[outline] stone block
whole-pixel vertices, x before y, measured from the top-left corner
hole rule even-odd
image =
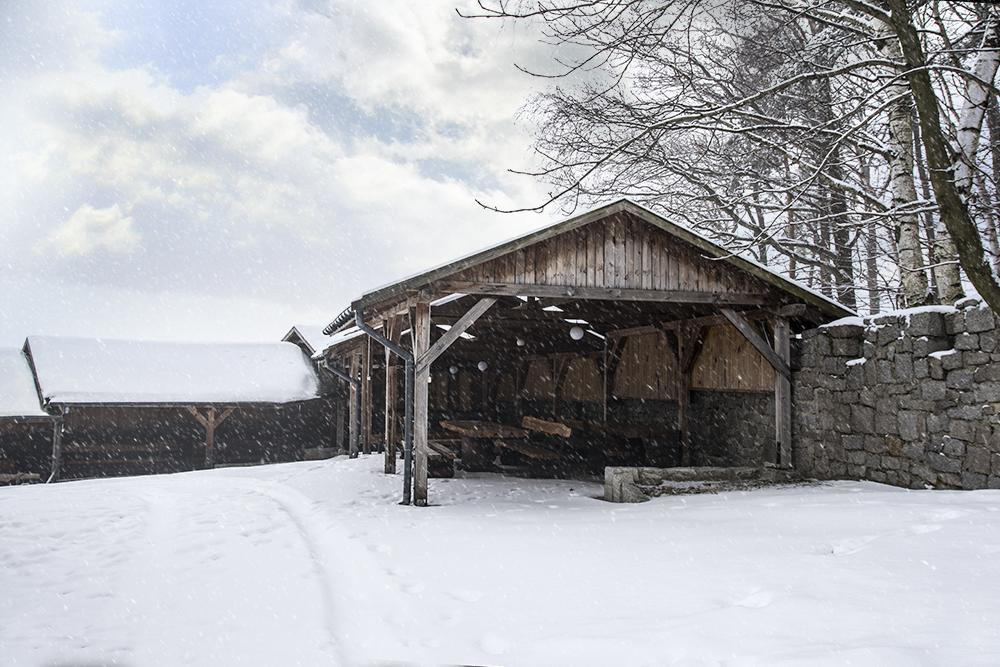
[[[856,434],[851,434],[842,436],[842,448],[847,451],[860,450],[864,450],[864,437]]]
[[[963,312],[945,313],[945,329],[947,334],[952,335],[965,331],[965,315]]]
[[[1000,475],[991,475],[987,481],[987,488],[992,489],[1000,489]]]
[[[1000,402],[1000,382],[981,382],[975,384],[973,392],[974,398],[977,403],[995,403]]]
[[[947,372],[946,383],[948,388],[964,391],[971,390],[974,384],[973,379],[973,369],[959,368]]]
[[[966,351],[962,352],[963,364],[967,367],[981,366],[991,363],[990,354],[976,350],[974,351]]]
[[[888,323],[877,329],[876,338],[876,344],[880,347],[888,346],[900,338],[900,329],[898,325],[894,323]]]
[[[980,350],[985,353],[992,353],[998,351],[998,343],[1000,340],[996,331],[989,331],[979,333],[980,345]]]
[[[987,308],[971,308],[965,312],[965,327],[968,332],[973,333],[977,333],[987,331],[991,331],[996,328],[996,319],[992,311]]]
[[[926,400],[945,400],[947,387],[945,382],[938,380],[931,380],[927,379],[920,383],[920,393],[922,398]]]
[[[903,440],[910,441],[915,441],[923,438],[926,434],[925,418],[922,413],[914,411],[900,411],[897,416],[898,430],[899,435]]]
[[[940,359],[942,368],[946,371],[954,370],[962,368],[963,361],[962,356],[957,350],[955,352],[941,356]]]
[[[832,347],[831,354],[835,356],[853,358],[861,357],[861,341],[856,338],[837,338],[832,340]]]
[[[964,463],[964,469],[969,472],[987,474],[991,473],[991,454],[989,450],[984,447],[973,445],[967,445]]]
[[[937,476],[937,481],[935,485],[939,488],[948,488],[957,489],[961,488],[962,481],[959,473],[943,472],[939,472]]]
[[[846,338],[860,338],[864,333],[865,328],[860,324],[840,324],[832,326],[826,326],[822,328],[823,332],[831,339]]]
[[[950,425],[949,434],[951,438],[965,442],[975,442],[976,427],[975,422],[971,422],[963,420],[952,420]]]
[[[947,456],[959,459],[965,455],[965,444],[962,440],[957,440],[949,436],[945,436],[942,441],[940,451]]]
[[[911,354],[897,354],[894,359],[894,375],[897,380],[904,382],[912,382],[914,378],[913,362]]]
[[[988,479],[988,475],[971,472],[963,472],[961,475],[961,488],[970,490],[974,490],[987,488]]]
[[[945,335],[945,323],[943,313],[925,311],[911,314],[909,320],[906,330],[907,334],[915,338],[924,337],[939,337]]]
[[[860,405],[852,405],[850,408],[850,426],[853,432],[861,434],[870,434],[874,432],[874,416],[875,412],[870,408]]]
[[[979,338],[977,334],[972,334],[963,332],[955,336],[953,344],[954,349],[962,351],[973,350],[979,350]]]
[[[946,338],[923,338],[914,339],[912,352],[917,358],[929,356],[932,353],[944,350],[949,349],[951,346]]]
[[[904,444],[903,440],[896,436],[889,435],[885,437],[886,450],[890,456],[896,457],[903,455]]]

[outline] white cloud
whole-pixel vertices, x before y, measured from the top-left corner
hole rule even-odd
[[[527,160],[528,136],[511,118],[530,92],[530,83],[512,69],[516,40],[496,23],[458,20],[450,4],[338,3],[326,15],[284,5],[268,8],[271,48],[230,77],[236,52],[218,80],[185,88],[172,83],[178,75],[142,58],[109,64],[106,48],[128,42],[130,35],[103,29],[92,13],[82,25],[87,36],[76,53],[56,53],[46,65],[22,69],[1,113],[0,206],[10,222],[0,226],[0,266],[48,280],[50,293],[79,294],[80,283],[91,283],[94,294],[116,289],[146,291],[180,318],[194,317],[188,306],[201,295],[273,305],[274,318],[336,310],[361,291],[541,223],[536,216],[510,217],[487,213],[474,202],[477,197],[503,204],[537,203],[541,187],[504,171]],[[238,317],[173,328],[225,339]],[[32,318],[18,317],[0,325],[0,338],[9,343],[26,334]],[[101,316],[108,327],[132,330],[142,324],[135,310]],[[37,245],[40,238],[59,250],[56,259],[22,251]],[[259,328],[262,338],[287,328],[285,321]],[[0,311],[24,304],[23,297],[0,304]],[[100,257],[100,265],[80,263]]]
[[[139,242],[139,235],[135,232],[132,218],[123,215],[118,204],[99,209],[85,204],[77,209],[67,221],[58,227],[49,235],[47,242],[60,255],[86,255],[102,250],[114,253],[125,253],[135,248]]]

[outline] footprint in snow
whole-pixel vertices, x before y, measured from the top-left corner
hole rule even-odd
[[[457,600],[470,603],[478,602],[483,597],[483,593],[477,590],[465,589],[455,590],[449,592],[450,596]]]
[[[938,531],[942,529],[942,526],[937,524],[920,524],[909,527],[909,532],[916,535],[926,534]]]
[[[422,593],[426,588],[424,584],[419,582],[415,582],[413,583],[408,583],[403,585],[402,589],[405,593],[413,595],[418,595]]]
[[[848,538],[832,543],[825,552],[836,556],[851,555],[859,552],[867,548],[870,543],[876,540],[878,536],[858,536],[860,537]]]
[[[733,602],[733,606],[749,608],[762,608],[771,604],[776,596],[770,591],[765,589],[761,589],[747,596]]]

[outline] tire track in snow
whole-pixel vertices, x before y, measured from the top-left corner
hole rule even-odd
[[[325,614],[325,626],[327,630],[328,640],[341,665],[354,664],[349,661],[337,632],[337,607],[334,594],[331,587],[332,581],[324,564],[328,558],[321,540],[318,540],[309,528],[311,515],[315,514],[307,499],[295,490],[278,483],[264,483],[254,484],[238,483],[240,488],[266,498],[272,502],[291,520],[311,559],[314,573],[320,581],[319,587]]]

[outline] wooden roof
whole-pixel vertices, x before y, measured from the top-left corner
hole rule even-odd
[[[752,261],[735,255],[698,233],[673,223],[659,215],[627,199],[623,199],[471,254],[451,262],[366,293],[351,305],[357,310],[402,300],[414,292],[440,285],[445,289],[460,291],[463,284],[479,281],[491,282],[489,271],[477,273],[476,268],[492,263],[496,266],[505,257],[571,233],[596,223],[609,228],[619,223],[653,230],[662,246],[667,235],[677,241],[673,246],[693,249],[691,262],[710,267],[704,270],[708,276],[705,281],[713,285],[724,283],[736,271],[749,278],[748,284],[772,292],[776,290],[784,294],[785,300],[808,304],[830,318],[838,318],[855,313],[841,304],[801,284]],[[609,289],[607,299],[614,299],[615,290]],[[656,268],[651,272],[656,280]]]

